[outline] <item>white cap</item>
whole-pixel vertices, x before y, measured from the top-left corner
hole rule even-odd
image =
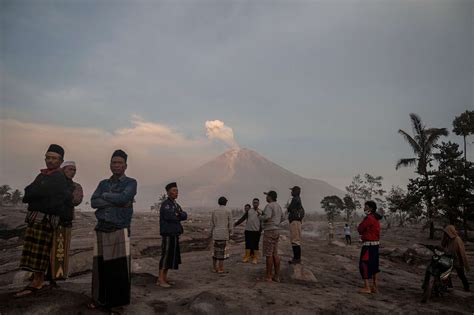
[[[61,168],[63,168],[67,166],[72,166],[76,167],[76,163],[73,161],[64,161],[61,166]]]

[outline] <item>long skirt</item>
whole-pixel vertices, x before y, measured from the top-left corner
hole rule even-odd
[[[363,279],[370,279],[376,274],[380,272],[379,267],[379,245],[371,245],[367,246],[362,246],[359,265],[360,273]]]
[[[245,234],[245,248],[248,250],[254,251],[255,250],[259,250],[259,245],[261,234],[261,232],[259,231],[247,231],[246,229]]]
[[[54,231],[52,241],[51,256],[49,272],[48,279],[53,280],[63,280],[67,279],[68,275],[69,253],[71,238],[71,234],[72,228],[70,227],[58,226]]]
[[[110,233],[98,231],[96,231],[96,241],[94,245],[93,270],[92,275],[92,297],[95,302],[104,307],[111,308],[130,304],[131,286],[131,268],[130,241],[128,229],[122,229]]]
[[[46,272],[50,262],[51,246],[52,244],[53,230],[49,222],[45,221],[34,221],[29,223],[26,229],[22,254],[20,262],[20,269],[32,272]]]
[[[228,245],[226,240],[215,240],[213,244],[213,258],[217,260],[225,260],[229,258],[230,257]]]
[[[159,266],[160,270],[167,269],[171,269],[178,270],[181,263],[180,247],[179,242],[179,236],[162,236],[161,255]]]

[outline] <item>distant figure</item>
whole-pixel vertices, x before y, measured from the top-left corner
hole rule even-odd
[[[303,206],[300,198],[301,190],[300,186],[295,186],[291,188],[291,193],[292,199],[287,208],[288,212],[288,218],[290,225],[290,236],[293,252],[293,259],[288,262],[291,264],[296,264],[301,263],[301,227],[303,218],[305,214]]]
[[[64,150],[61,146],[51,143],[45,155],[46,168],[41,170],[33,182],[25,188],[25,192],[23,202],[28,204],[28,211],[25,221],[27,225],[25,232],[23,248],[20,263],[20,269],[33,272],[33,278],[31,283],[25,288],[14,295],[18,298],[29,295],[44,288],[44,278],[50,263],[51,255],[53,232],[59,225],[60,221],[66,221],[72,219],[68,210],[72,205],[72,194],[68,186],[67,180],[60,167],[63,161],[64,155]]]
[[[91,309],[104,308],[109,310],[113,313],[113,308],[130,304],[131,292],[130,228],[133,212],[133,206],[134,198],[137,192],[137,181],[125,175],[128,155],[123,150],[116,150],[112,155],[110,162],[111,177],[101,181],[91,197],[91,207],[96,209],[95,214],[98,221],[95,230],[95,236],[92,278],[92,296],[93,302],[87,305]]]
[[[361,275],[364,280],[364,287],[359,291],[362,293],[377,293],[377,279],[379,271],[379,244],[381,227],[379,221],[382,217],[376,212],[377,208],[376,203],[372,201],[367,201],[364,208],[364,212],[366,216],[357,228],[362,240],[362,246],[359,265]],[[371,278],[373,281],[372,286],[368,285]]]
[[[274,191],[270,191],[266,193],[266,198],[267,204],[259,218],[263,223],[263,229],[264,233],[263,240],[263,253],[266,258],[266,273],[264,281],[271,282],[271,281],[280,282],[280,258],[278,254],[278,246],[280,234],[280,225],[285,219],[283,212],[280,206],[277,202],[277,193]],[[275,272],[273,276],[273,267]]]
[[[72,202],[66,209],[68,212],[67,219],[61,219],[58,226],[53,233],[52,247],[51,254],[51,259],[47,277],[52,286],[57,286],[55,282],[57,280],[65,280],[68,276],[69,254],[70,244],[71,240],[72,222],[74,218],[74,207],[79,205],[83,199],[83,190],[81,185],[73,181],[77,170],[75,161],[65,161],[61,166],[62,169],[67,181],[69,190],[73,197]]]
[[[328,242],[330,243],[334,240],[334,236],[335,232],[334,227],[332,222],[329,222],[328,225]]]
[[[346,245],[351,245],[351,233],[350,226],[346,223],[344,227],[344,233],[345,237]]]
[[[224,260],[228,259],[229,257],[228,241],[229,241],[233,230],[232,217],[232,212],[228,209],[226,207],[228,200],[224,197],[219,197],[218,202],[219,208],[213,211],[211,217],[211,230],[213,242],[213,268],[214,272],[219,273],[224,273]]]
[[[454,268],[455,268],[459,278],[462,282],[465,291],[468,292],[470,291],[470,286],[467,278],[464,271],[469,271],[470,269],[468,261],[466,254],[464,245],[455,228],[453,225],[449,225],[444,228],[444,233],[441,245],[446,253],[451,254],[454,258]]]
[[[246,220],[245,233],[245,255],[242,262],[247,263],[249,260],[252,256],[252,263],[257,265],[258,261],[258,257],[259,245],[261,234],[262,228],[262,224],[258,216],[263,212],[259,208],[259,198],[254,198],[252,202],[253,207],[252,210],[248,204],[245,207],[245,213],[233,226],[237,226]]]
[[[161,257],[159,265],[160,273],[157,285],[164,288],[170,288],[173,283],[167,279],[168,269],[178,270],[181,263],[180,247],[179,242],[179,237],[183,232],[183,228],[181,222],[187,219],[187,214],[176,201],[178,197],[178,189],[177,184],[174,182],[169,184],[165,187],[168,197],[161,205],[160,210],[160,233],[162,238],[161,253]]]

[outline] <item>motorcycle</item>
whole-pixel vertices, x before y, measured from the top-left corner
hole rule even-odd
[[[425,278],[422,285],[423,293],[421,302],[426,303],[430,299],[432,295],[442,297],[447,291],[449,284],[450,280],[450,276],[453,270],[453,266],[454,258],[450,255],[444,252],[443,250],[436,246],[431,245],[421,244],[433,252],[430,264],[428,266],[425,274]]]

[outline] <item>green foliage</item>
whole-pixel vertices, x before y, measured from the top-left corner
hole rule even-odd
[[[344,202],[339,197],[334,195],[335,196],[330,196],[324,197],[322,201],[321,202],[321,207],[325,210],[327,217],[328,221],[332,222],[333,220],[339,216],[344,207]]]

